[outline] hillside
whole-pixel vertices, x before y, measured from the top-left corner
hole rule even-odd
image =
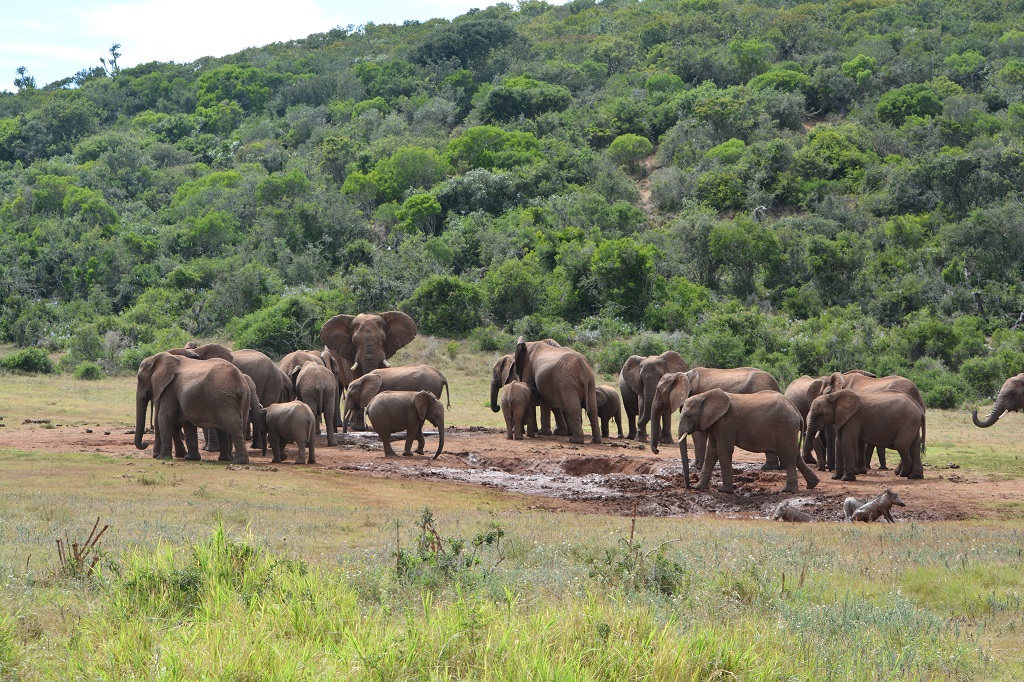
[[[0,97],[0,343],[63,350],[62,370],[93,359],[110,371],[132,370],[143,356],[195,337],[218,337],[276,354],[315,343],[321,322],[336,313],[402,308],[414,315],[424,334],[473,339],[482,350],[506,349],[515,335],[549,336],[583,349],[603,372],[614,372],[629,353],[676,348],[696,365],[763,367],[782,379],[857,366],[915,378],[932,406],[951,407],[989,394],[1024,366],[1024,286],[1024,2],[856,0],[803,4],[781,2],[577,0],[557,7],[539,1],[495,6],[446,21],[351,27],[191,64],[153,63],[111,72],[98,67],[38,88],[23,79],[19,92]]]

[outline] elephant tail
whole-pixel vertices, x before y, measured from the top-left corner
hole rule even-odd
[[[443,389],[446,394],[447,410],[451,408],[450,399],[450,390],[449,385],[446,378],[443,381]]]
[[[921,446],[920,450],[922,455],[925,453],[926,443],[925,445],[926,437],[926,415],[922,413],[921,432]]]

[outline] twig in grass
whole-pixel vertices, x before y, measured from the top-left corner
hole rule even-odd
[[[97,544],[102,536],[109,527],[108,523],[96,533],[100,519],[98,516],[89,535],[83,543],[71,542],[66,531],[64,541],[59,538],[56,541],[60,568],[63,573],[71,577],[86,577],[91,576],[100,558]]]

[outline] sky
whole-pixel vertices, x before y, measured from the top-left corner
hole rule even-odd
[[[189,62],[204,56],[220,57],[248,47],[301,38],[339,26],[423,21],[434,17],[453,18],[475,7],[487,7],[498,0],[383,0],[358,2],[351,0],[40,0],[36,3],[17,3],[17,12],[9,6],[0,22],[0,90],[13,91],[17,68],[24,65],[39,87],[100,64],[100,57],[109,58],[108,49],[117,42],[121,45],[118,63],[122,68],[152,61]]]

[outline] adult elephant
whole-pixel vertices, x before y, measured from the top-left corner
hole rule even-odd
[[[802,419],[806,419],[811,404],[822,392],[828,381],[828,377],[814,377],[803,375],[789,383],[785,390],[785,397],[790,401],[800,414]],[[809,464],[817,464],[818,470],[825,470],[829,468],[834,468],[834,454],[830,449],[830,441],[825,433],[813,436],[812,447],[814,455],[808,450],[804,461]]]
[[[200,459],[195,428],[219,429],[227,434],[234,449],[233,464],[248,464],[248,453],[243,434],[245,424],[249,417],[250,405],[253,396],[243,373],[231,363],[218,359],[204,361],[164,352],[146,358],[141,362],[137,375],[135,447],[145,449],[149,444],[143,441],[147,410],[152,403],[156,432],[161,435],[159,457],[171,457],[171,438],[166,435],[184,426],[188,452],[187,459]]]
[[[658,382],[666,373],[687,371],[690,367],[677,351],[667,351],[661,354],[644,357],[632,354],[625,362],[620,371],[619,388],[629,427],[627,439],[647,442],[647,424],[652,418],[652,406],[655,392]],[[661,416],[663,422],[660,426],[661,434],[661,443],[668,444],[672,442],[671,414],[666,413]]]
[[[428,391],[440,400],[442,392],[448,391],[447,405],[450,409],[450,392],[446,378],[439,370],[427,364],[413,364],[406,366],[374,370],[355,380],[350,384],[345,403],[345,410],[342,428],[347,433],[351,421],[356,412],[364,410],[376,395],[385,391]]]
[[[911,398],[925,413],[926,409],[922,394],[914,382],[908,378],[897,375],[878,377],[860,370],[852,370],[842,373],[833,373],[830,377],[828,385],[822,391],[823,396],[842,389],[850,389],[860,393],[877,393],[891,391],[903,394]],[[870,455],[873,449],[865,444],[860,446],[857,461],[857,473],[866,473],[870,464]],[[885,468],[885,446],[878,446],[880,468]],[[901,463],[895,471],[896,475],[906,476]],[[925,441],[926,429],[924,420],[922,426],[922,445]]]
[[[562,412],[570,443],[584,443],[581,410],[585,410],[591,423],[592,442],[598,444],[602,442],[597,404],[595,375],[589,363],[583,355],[572,349],[550,344],[544,341],[528,342],[522,337],[518,338],[514,355],[515,368],[521,379],[537,392],[541,402],[553,410]]]
[[[291,376],[292,372],[296,367],[301,367],[306,361],[312,361],[321,364],[331,371],[336,379],[337,388],[336,392],[337,398],[334,408],[334,422],[335,433],[341,425],[341,402],[343,393],[351,382],[350,366],[347,361],[340,361],[335,354],[325,347],[323,350],[297,350],[284,356],[278,363],[280,368],[286,375]]]
[[[296,399],[301,401],[309,407],[315,418],[317,435],[318,434],[321,415],[324,420],[328,446],[337,446],[334,418],[338,388],[335,375],[319,361],[308,361],[291,369],[290,377],[293,387],[293,393]]]
[[[391,311],[378,314],[338,315],[331,318],[323,325],[320,335],[321,341],[338,359],[349,362],[352,381],[374,370],[389,367],[387,359],[413,340],[417,333],[417,327],[411,317],[399,311]],[[365,431],[365,423],[362,409],[353,415],[355,420],[354,427]]]
[[[983,420],[978,420],[977,410],[972,410],[972,420],[976,426],[986,428],[991,426],[1008,411],[1018,411],[1024,408],[1024,373],[1009,378],[1003,383],[996,400],[988,416]]]
[[[490,402],[491,410],[496,413],[501,411],[498,400],[502,387],[513,382],[520,381],[520,377],[515,367],[515,359],[513,354],[507,354],[498,358],[492,368],[492,376],[490,386]],[[539,400],[531,393],[531,402],[527,413],[528,427],[528,434],[531,438],[537,435],[551,435],[552,431],[550,426],[551,410],[549,406],[541,404]],[[556,426],[554,435],[567,435],[563,417],[560,411],[554,411]],[[541,428],[537,427],[536,407],[541,407]],[[561,347],[554,340],[548,339],[543,341],[554,347]]]
[[[698,367],[685,372],[668,373],[659,380],[652,406],[652,432],[650,446],[653,453],[658,454],[662,416],[680,409],[687,398],[716,388],[731,394],[750,394],[766,390],[781,393],[777,380],[769,373],[759,369],[749,367],[725,369]],[[707,444],[707,436],[699,429],[693,436],[697,467],[702,468]],[[776,453],[768,452],[763,470],[776,470],[781,467]],[[681,458],[686,455],[681,448]]]

